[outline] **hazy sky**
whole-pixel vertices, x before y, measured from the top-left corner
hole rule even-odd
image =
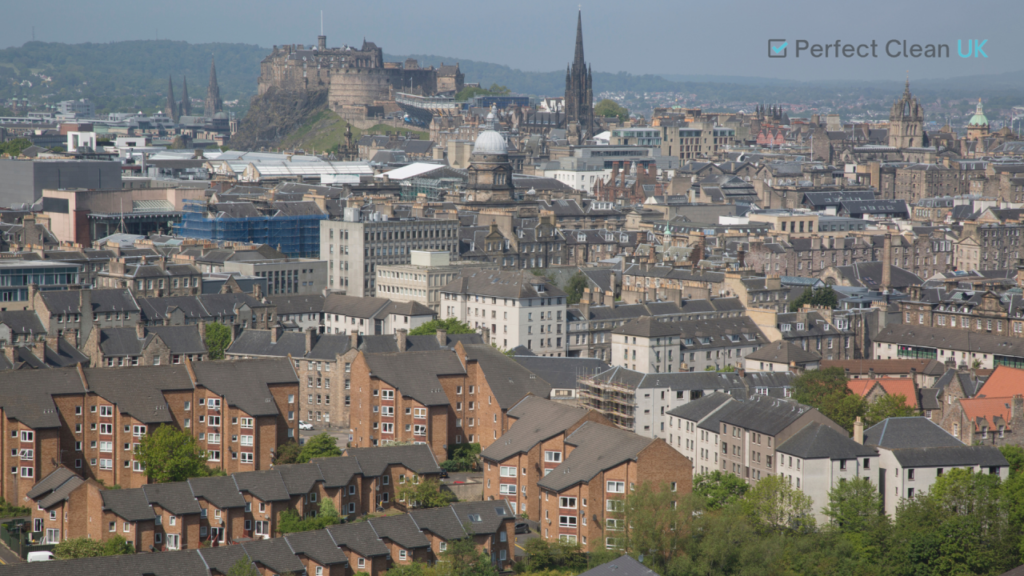
[[[645,73],[741,75],[803,79],[902,79],[909,69],[912,79],[1009,72],[1024,69],[1024,4],[1019,0],[776,0],[728,0],[687,2],[679,0],[592,0],[582,2],[586,55],[595,71]],[[577,1],[527,0],[500,2],[473,0],[367,0],[351,2],[299,0],[188,0],[128,2],[121,0],[0,1],[0,45],[20,45],[31,39],[33,25],[38,40],[74,43],[156,38],[201,42],[220,41],[259,44],[314,43],[319,30],[321,9],[329,45],[358,44],[364,36],[391,54],[420,53],[498,63],[526,70],[546,71],[562,69],[572,57]],[[816,43],[878,43],[877,58],[811,58],[808,51],[795,59],[795,43],[799,38]],[[950,58],[886,58],[883,45],[892,38],[912,44],[949,44]],[[966,53],[968,39],[988,40],[982,47],[988,58],[958,58],[957,39],[961,39]],[[768,58],[768,39],[788,40],[788,58]]]

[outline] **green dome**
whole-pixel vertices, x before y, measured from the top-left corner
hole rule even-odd
[[[979,99],[976,110],[976,113],[973,115],[968,123],[968,126],[986,126],[990,123],[985,115],[984,116],[981,100]]]

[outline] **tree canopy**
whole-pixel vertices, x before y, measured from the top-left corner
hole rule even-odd
[[[602,117],[617,117],[621,123],[629,120],[629,110],[610,99],[603,99],[595,105],[593,109],[595,116]]]
[[[64,540],[56,545],[53,550],[54,557],[62,560],[69,559],[134,554],[135,550],[133,545],[120,535],[116,535],[102,542],[85,537]]]
[[[750,486],[738,476],[719,470],[714,470],[709,472],[695,475],[693,482],[693,493],[702,499],[704,508],[710,510],[718,510],[738,501],[746,494]]]
[[[456,334],[471,334],[476,332],[468,325],[452,318],[433,320],[422,324],[409,332],[409,335],[432,335],[436,334],[437,330],[445,330],[449,335]]]
[[[207,452],[199,446],[195,438],[186,432],[168,424],[162,424],[154,431],[144,436],[135,452],[135,459],[141,463],[150,479],[158,483],[183,481],[193,477],[203,477],[218,474],[207,467]]]
[[[277,531],[282,535],[290,533],[317,530],[343,522],[336,507],[330,498],[322,498],[317,514],[304,518],[300,518],[296,511],[291,509],[282,512],[279,516]]]
[[[446,506],[457,499],[451,491],[443,489],[439,481],[435,479],[429,479],[425,480],[415,477],[406,479],[406,484],[399,491],[399,499],[407,502],[414,508],[434,508]]]
[[[804,304],[809,304],[816,307],[824,307],[832,309],[838,307],[838,298],[831,286],[826,286],[813,290],[808,286],[800,297],[790,303],[789,310],[792,312],[798,311]]]
[[[569,279],[565,289],[567,296],[567,303],[571,305],[573,304],[577,304],[581,301],[584,291],[588,284],[586,276],[581,272],[578,271]]]
[[[465,101],[477,96],[504,96],[512,93],[507,87],[493,83],[490,88],[485,89],[481,87],[473,86],[466,87],[457,94],[455,98],[458,101]]]
[[[224,359],[225,355],[224,352],[230,346],[231,340],[231,329],[223,324],[215,322],[206,325],[206,330],[204,342],[207,348],[211,360]]]
[[[342,454],[342,450],[337,446],[337,439],[326,432],[323,432],[307,440],[296,458],[296,463],[308,463],[311,459],[316,458],[339,456]]]
[[[31,141],[25,138],[17,138],[4,142],[0,142],[0,155],[6,154],[15,157],[19,156],[23,150],[33,145]]]

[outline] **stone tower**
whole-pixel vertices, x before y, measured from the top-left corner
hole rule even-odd
[[[167,102],[165,108],[165,114],[176,123],[177,123],[179,119],[178,106],[175,100],[173,90],[173,83],[171,78],[169,75],[168,82],[168,87]]]
[[[918,100],[912,96],[909,90],[909,79],[908,77],[903,95],[893,104],[891,111],[888,132],[888,143],[890,147],[901,148],[921,147],[925,145],[923,110]]]
[[[191,116],[192,113],[191,108],[191,102],[188,94],[187,85],[187,78],[183,77],[183,90],[181,103],[179,112],[179,116]]]
[[[217,113],[222,111],[223,103],[219,94],[219,89],[216,76],[215,63],[214,59],[211,59],[211,64],[210,79],[205,104],[204,116],[211,119]]]
[[[975,113],[970,119],[967,126],[967,140],[981,140],[989,135],[989,122],[984,113],[982,102],[979,97]]]
[[[565,97],[566,127],[578,123],[582,132],[579,136],[581,142],[587,138],[592,138],[595,133],[595,129],[593,113],[593,97],[591,72],[585,61],[582,34],[582,16],[580,11],[578,15],[578,20],[574,59],[571,65],[567,67]]]
[[[496,106],[493,106],[474,144],[468,169],[467,200],[478,202],[507,202],[512,200],[514,189],[512,167],[510,163],[507,144],[504,138],[498,131]]]

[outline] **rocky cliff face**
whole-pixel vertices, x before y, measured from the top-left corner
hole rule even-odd
[[[301,126],[312,116],[327,108],[328,98],[328,88],[300,92],[284,90],[271,87],[267,92],[252,99],[249,110],[241,122],[238,131],[232,139],[231,148],[245,150],[276,149],[281,139]]]

